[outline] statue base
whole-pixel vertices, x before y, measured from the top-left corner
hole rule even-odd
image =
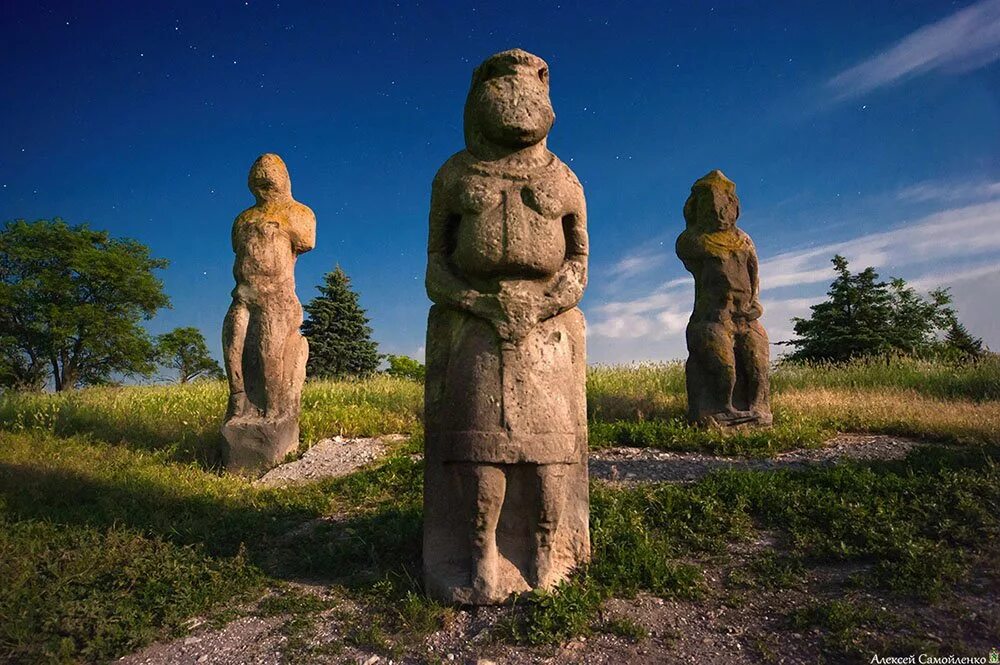
[[[286,456],[297,449],[299,442],[299,432],[298,413],[277,419],[235,417],[225,422],[221,429],[224,440],[222,452],[224,465],[227,470],[247,475],[257,474],[283,461]]]

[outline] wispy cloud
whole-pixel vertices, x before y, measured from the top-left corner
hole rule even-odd
[[[1000,0],[982,0],[939,21],[922,27],[880,53],[834,76],[826,83],[839,100],[851,98],[911,77],[937,70],[968,71],[1000,59]]]
[[[608,276],[613,279],[629,278],[649,271],[665,264],[669,256],[667,252],[661,251],[651,251],[644,249],[636,252],[620,260],[608,270]]]
[[[768,289],[828,281],[832,273],[828,260],[835,254],[843,255],[856,266],[897,267],[932,261],[973,257],[977,255],[1000,252],[1000,199],[988,202],[945,210],[924,217],[913,223],[897,227],[889,231],[866,235],[845,241],[780,254],[761,262],[762,287]]]
[[[1000,196],[1000,181],[949,182],[933,181],[926,181],[914,184],[901,189],[896,194],[897,200],[914,203],[968,201],[986,199]]]

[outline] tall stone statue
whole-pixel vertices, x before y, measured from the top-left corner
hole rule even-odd
[[[247,183],[257,202],[237,217],[232,228],[232,243],[236,257],[233,270],[236,284],[223,329],[224,358],[230,389],[229,403],[222,431],[225,441],[223,455],[226,467],[231,470],[253,472],[280,461],[298,446],[300,401],[309,346],[299,331],[303,318],[302,308],[295,292],[294,269],[297,256],[312,249],[315,244],[315,217],[311,209],[293,199],[288,171],[281,157],[265,153],[254,162]]]
[[[425,409],[426,443],[424,558],[426,587],[431,594],[447,601],[474,604],[498,603],[516,592],[553,586],[589,556],[584,318],[577,306],[586,285],[588,248],[585,202],[581,185],[571,170],[546,148],[546,137],[555,119],[549,96],[549,70],[544,60],[516,48],[487,58],[474,72],[464,114],[466,149],[451,157],[438,172],[432,184],[426,288],[433,304],[428,319]]]
[[[683,211],[686,227],[677,240],[675,251],[695,280],[695,304],[686,332],[689,355],[686,365],[686,376],[689,418],[695,422],[725,426],[744,424],[770,425],[772,421],[769,392],[769,350],[767,333],[759,321],[763,311],[759,298],[758,260],[753,242],[747,234],[735,226],[741,208],[733,184],[720,170],[714,170],[694,183]]]

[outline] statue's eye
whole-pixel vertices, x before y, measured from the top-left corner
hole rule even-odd
[[[545,67],[543,67],[538,70],[538,77],[543,83],[548,81],[548,69]]]

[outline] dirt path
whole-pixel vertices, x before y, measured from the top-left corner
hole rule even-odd
[[[688,482],[696,480],[713,471],[723,469],[771,470],[833,464],[842,459],[881,460],[900,459],[921,442],[912,439],[883,435],[841,434],[817,448],[793,450],[768,459],[752,459],[716,456],[702,453],[665,451],[651,448],[618,447],[592,452],[590,456],[590,473],[593,478],[615,482]],[[313,446],[299,459],[273,468],[256,482],[262,486],[279,486],[347,475],[386,456],[393,444],[406,438],[399,434],[373,438],[348,438],[338,437],[323,440]]]
[[[612,448],[593,452],[590,457],[590,473],[592,478],[625,483],[640,482],[687,482],[696,480],[713,471],[724,469],[763,470],[792,469],[818,465],[830,465],[845,459],[868,460],[885,460],[900,459],[921,442],[907,438],[882,435],[842,434],[826,442],[822,447],[811,449],[799,449],[780,454],[773,458],[755,459],[716,456],[700,453],[673,452],[647,448]]]

